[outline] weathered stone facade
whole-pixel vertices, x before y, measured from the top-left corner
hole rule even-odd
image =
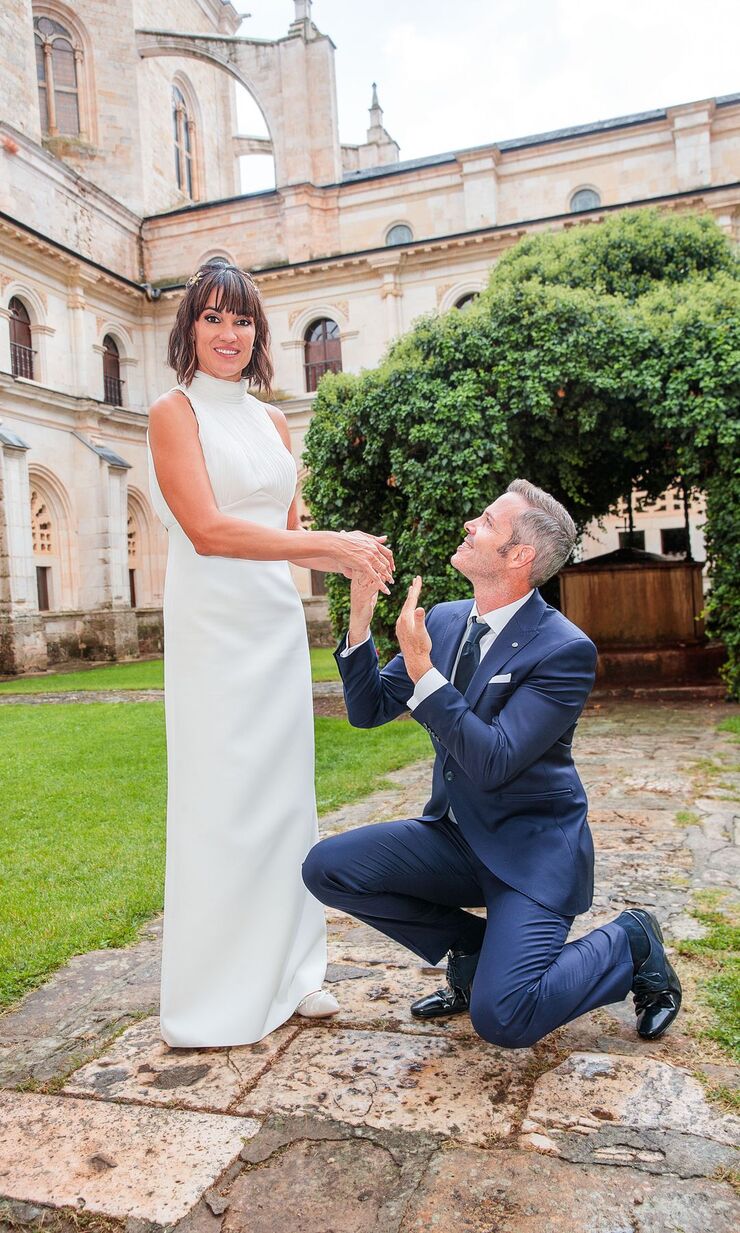
[[[297,459],[312,410],[304,366],[306,332],[322,317],[338,327],[342,366],[351,372],[376,363],[389,343],[423,313],[449,310],[484,287],[490,265],[525,232],[597,222],[605,212],[638,203],[711,212],[728,234],[740,239],[739,95],[401,163],[374,90],[366,144],[348,147],[339,138],[333,43],[313,23],[311,0],[295,0],[295,19],[282,39],[267,43],[238,37],[239,16],[228,0],[81,0],[72,7],[55,1],[5,0],[0,19],[0,163],[0,671],[21,671],[74,656],[120,656],[157,648],[166,542],[148,501],[145,440],[147,406],[173,381],[164,361],[167,337],[185,279],[207,255],[225,254],[255,272],[263,292],[273,333],[276,385],[283,393]],[[56,22],[75,52],[80,133],[43,132],[34,51],[34,18]],[[267,150],[275,157],[276,189],[244,196],[238,191],[238,156]],[[269,140],[236,133],[234,80],[249,88],[265,118]],[[22,375],[10,343],[11,301],[21,303],[29,317],[33,376]],[[121,385],[117,402],[104,384],[105,339],[116,344]],[[34,542],[34,517],[48,519],[51,548]],[[311,594],[309,574],[295,571],[301,594]]]

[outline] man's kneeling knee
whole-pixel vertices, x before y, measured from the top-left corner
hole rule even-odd
[[[307,889],[321,902],[327,902],[326,896],[331,893],[333,882],[331,874],[332,864],[330,848],[331,844],[331,837],[318,843],[310,850],[302,866],[302,878]]]
[[[519,1049],[531,1047],[541,1038],[539,1034],[524,1030],[516,1023],[505,1022],[488,1008],[471,1007],[471,1019],[472,1025],[477,1035],[488,1043],[507,1049]]]

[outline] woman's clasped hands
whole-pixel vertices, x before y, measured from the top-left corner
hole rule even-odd
[[[392,551],[385,543],[387,536],[377,536],[356,530],[350,532],[344,531],[336,533],[336,555],[343,573],[350,578],[360,577],[375,589],[390,595],[389,584],[393,584],[394,559]]]

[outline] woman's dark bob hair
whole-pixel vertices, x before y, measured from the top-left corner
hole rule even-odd
[[[175,323],[169,337],[167,360],[169,366],[174,369],[180,384],[190,386],[197,368],[197,360],[195,344],[195,323],[209,305],[218,312],[228,312],[252,318],[255,324],[255,334],[253,352],[249,363],[241,375],[261,391],[270,392],[273,376],[273,367],[269,353],[270,339],[269,328],[258,289],[249,274],[222,259],[214,259],[205,263],[188,281],[184,295],[178,307]]]

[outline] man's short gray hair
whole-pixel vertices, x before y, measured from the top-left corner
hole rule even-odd
[[[507,491],[523,498],[529,508],[513,517],[511,535],[508,542],[499,551],[503,554],[510,548],[520,544],[531,545],[536,550],[530,577],[532,586],[539,587],[557,573],[568,560],[576,543],[577,531],[573,520],[564,507],[551,495],[523,479],[515,479],[509,485]]]

